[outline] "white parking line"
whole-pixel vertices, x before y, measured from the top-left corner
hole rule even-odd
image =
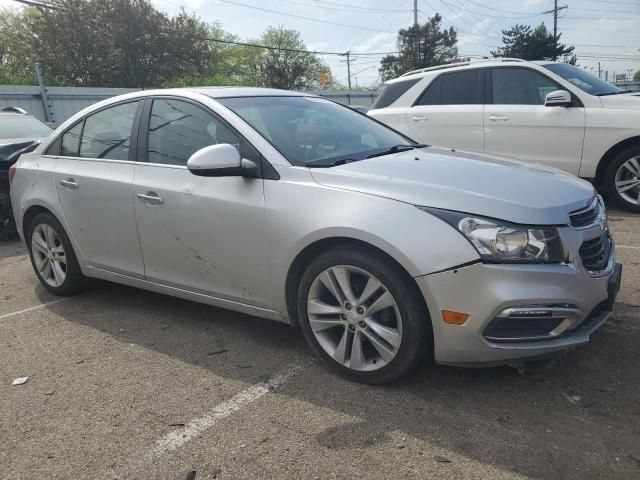
[[[634,246],[616,245],[616,248],[629,249],[636,249],[640,250],[640,247]]]
[[[281,386],[290,378],[296,374],[303,368],[299,365],[290,365],[287,370],[263,382],[254,385],[238,393],[228,400],[216,405],[209,413],[202,417],[190,421],[185,426],[166,435],[158,441],[152,449],[151,455],[156,456],[172,452],[214,425],[219,421],[231,415],[247,405],[255,401],[270,391]]]
[[[49,305],[55,304],[67,300],[67,298],[62,298],[55,300],[41,304],[28,308],[9,313],[0,315],[0,320],[7,318],[25,313],[43,308]]]

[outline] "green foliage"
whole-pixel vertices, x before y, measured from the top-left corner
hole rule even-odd
[[[640,82],[640,70],[638,71],[636,71],[633,77],[633,81],[636,81]]]
[[[258,54],[250,68],[251,73],[257,84],[265,87],[298,90],[317,88],[320,84],[320,75],[329,73],[329,69],[316,55],[302,51],[307,49],[305,45],[297,31],[286,29],[281,26],[276,28],[268,27],[261,37],[256,43],[270,47],[270,49],[256,49]]]
[[[45,68],[47,84],[69,86],[135,87],[225,85],[260,86],[290,89],[306,89],[318,86],[321,73],[330,78],[329,70],[316,55],[298,51],[306,49],[297,31],[270,27],[254,43],[274,47],[270,50],[223,42],[238,42],[239,38],[226,32],[217,23],[208,25],[196,16],[183,11],[172,17],[156,10],[148,0],[49,0],[54,10],[31,7],[18,10],[0,9],[0,83],[19,84],[35,84],[34,64],[41,63]]]
[[[423,25],[415,25],[405,29],[401,29],[398,34],[397,43],[399,54],[386,56],[381,60],[380,74],[384,80],[397,77],[410,70],[450,63],[457,59],[458,51],[456,46],[457,42],[457,33],[453,28],[441,30],[442,17],[437,13]]]
[[[560,42],[561,33],[555,38],[553,33],[548,31],[544,23],[543,23],[534,28],[530,26],[517,24],[510,29],[502,31],[504,46],[490,53],[495,57],[503,57],[518,58],[526,60],[552,60],[563,57],[567,58],[568,63],[575,63],[575,55],[569,57],[576,47],[571,46],[568,47]]]

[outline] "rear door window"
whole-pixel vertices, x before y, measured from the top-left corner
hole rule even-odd
[[[78,156],[79,148],[80,136],[82,131],[82,127],[84,122],[81,121],[70,129],[62,136],[61,149],[60,155],[65,156],[69,156],[74,157]]]
[[[114,106],[100,111],[86,118],[80,144],[79,154],[81,157],[105,159],[128,160],[132,127],[139,102],[135,101]]]
[[[418,100],[415,105],[463,105],[484,104],[483,91],[483,80],[482,70],[477,69],[475,70],[466,70],[441,74],[433,81],[427,87]]]

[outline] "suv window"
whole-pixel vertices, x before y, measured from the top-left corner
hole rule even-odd
[[[148,161],[152,163],[175,165],[186,165],[187,161],[193,153],[207,146],[222,143],[226,143],[234,145],[240,149],[240,138],[220,120],[212,114],[189,102],[170,99],[154,99],[152,104],[148,135],[147,152]]]
[[[135,101],[114,106],[100,111],[86,118],[80,142],[79,153],[80,157],[122,160],[128,160],[132,126],[139,102]],[[66,133],[66,138],[75,128]],[[70,137],[67,142],[73,142]]]
[[[441,74],[433,81],[429,85],[417,101],[415,105],[464,105],[483,104],[482,70],[478,69],[473,69]]]
[[[547,77],[533,70],[525,68],[512,68],[498,68],[492,69],[491,75],[492,81],[491,88],[493,104],[544,105],[545,99],[547,94],[555,90],[562,89],[559,85]]]
[[[413,86],[423,78],[414,78],[390,83],[385,85],[382,91],[375,101],[371,108],[372,109],[384,108],[389,106],[392,104]]]

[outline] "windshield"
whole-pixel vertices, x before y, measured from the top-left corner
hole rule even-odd
[[[51,131],[50,127],[33,117],[25,115],[2,115],[0,118],[0,139],[29,138],[36,138],[47,137]]]
[[[570,64],[562,63],[550,63],[543,66],[576,86],[587,93],[598,96],[625,93],[625,91],[606,82],[587,72],[583,69]]]
[[[216,99],[241,117],[262,135],[293,164],[313,167],[328,166],[364,159],[371,155],[389,150],[400,145],[413,145],[410,140],[364,115],[325,99],[313,97],[277,96],[268,97],[245,97]]]

